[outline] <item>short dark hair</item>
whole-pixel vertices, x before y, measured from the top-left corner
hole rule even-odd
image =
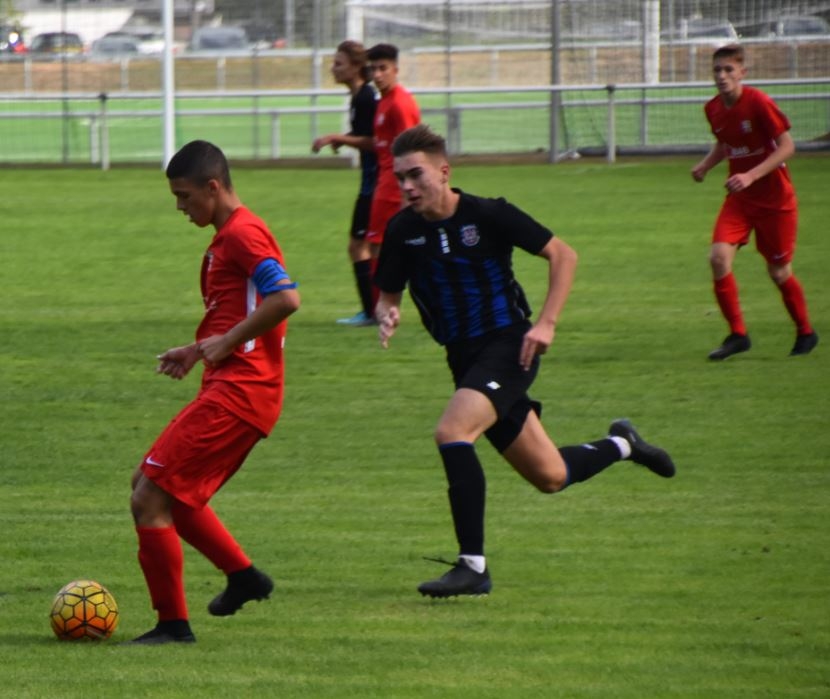
[[[719,47],[713,52],[713,60],[721,58],[731,58],[739,63],[743,64],[745,59],[745,52],[743,46],[736,44],[730,44]]]
[[[404,131],[394,139],[391,149],[394,157],[398,157],[415,152],[421,152],[431,155],[436,155],[446,158],[447,154],[446,140],[440,135],[434,132],[425,124],[419,124]]]
[[[370,48],[367,53],[369,61],[382,60],[389,60],[397,62],[399,53],[398,48],[392,44],[384,43],[380,43]]]
[[[212,179],[218,180],[226,189],[231,190],[232,186],[228,162],[222,150],[213,144],[203,140],[194,140],[182,147],[171,159],[166,168],[166,175],[168,179],[186,179],[203,185]]]

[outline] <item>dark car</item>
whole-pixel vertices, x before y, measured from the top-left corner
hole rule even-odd
[[[132,55],[140,53],[139,40],[129,36],[111,35],[106,35],[91,43],[91,55],[106,57]]]
[[[772,38],[809,37],[830,37],[830,25],[827,21],[820,17],[814,16],[784,16],[772,22],[765,35]]]
[[[203,27],[196,30],[191,39],[189,47],[190,51],[213,51],[218,52],[230,50],[236,51],[250,49],[250,42],[244,28],[237,26],[219,26],[215,27]]]
[[[30,52],[35,54],[58,55],[75,55],[84,53],[84,46],[83,42],[78,34],[70,32],[45,32],[35,36],[29,48]]]

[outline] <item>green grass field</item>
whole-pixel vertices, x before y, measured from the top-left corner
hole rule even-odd
[[[373,329],[342,329],[333,320],[357,310],[344,233],[358,181],[354,171],[237,170],[234,181],[244,201],[271,223],[302,292],[303,306],[290,323],[287,351],[288,388],[282,420],[213,504],[252,556],[278,583],[273,598],[223,620],[208,616],[205,606],[225,581],[206,561],[186,547],[186,579],[196,646],[141,648],[119,646],[155,623],[138,563],[128,501],[130,472],[159,431],[198,388],[196,375],[178,383],[154,374],[156,353],[189,340],[202,312],[197,273],[209,235],[177,213],[162,173],[154,169],[98,171],[2,171],[0,365],[2,465],[0,479],[0,697],[15,699],[94,697],[432,697],[744,699],[830,697],[830,431],[830,317],[827,158],[800,156],[791,165],[802,208],[800,245],[795,264],[824,343],[809,357],[789,358],[793,328],[755,250],[743,250],[736,266],[754,349],[725,363],[707,363],[706,355],[728,332],[713,301],[706,258],[711,224],[722,197],[722,168],[699,186],[688,175],[693,159],[624,160],[613,166],[587,160],[560,166],[458,167],[455,184],[479,194],[506,196],[561,234],[581,254],[577,281],[532,395],[545,402],[544,422],[559,445],[600,437],[614,417],[629,416],[647,437],[671,450],[679,475],[667,482],[626,463],[553,497],[534,492],[483,442],[479,451],[489,478],[488,555],[495,588],[488,598],[433,602],[418,596],[415,585],[443,571],[422,556],[454,556],[443,472],[430,433],[452,389],[441,351],[425,334],[410,303],[389,351],[379,349]],[[108,586],[120,604],[121,624],[113,640],[98,644],[60,643],[49,630],[48,613],[54,592],[76,577],[93,577]],[[536,307],[545,291],[542,261],[517,252],[516,269]]]

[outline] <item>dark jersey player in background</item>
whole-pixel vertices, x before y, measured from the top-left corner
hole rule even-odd
[[[483,199],[449,186],[450,169],[444,139],[422,124],[404,132],[393,143],[394,169],[407,206],[389,222],[375,279],[381,293],[376,309],[381,345],[386,348],[399,323],[402,293],[407,284],[427,331],[445,348],[456,389],[437,425],[435,437],[449,484],[449,500],[460,555],[447,573],[418,587],[420,593],[434,597],[489,593],[492,586],[484,555],[485,476],[473,446],[483,433],[514,469],[541,492],[553,493],[592,477],[618,460],[629,459],[664,477],[674,476],[675,468],[667,452],[644,442],[627,419],[612,422],[608,437],[584,445],[557,448],[540,423],[541,406],[526,394],[538,371],[540,358],[553,342],[556,323],[570,290],[576,264],[576,252],[547,229],[503,199]],[[544,304],[535,323],[531,323],[528,303],[512,272],[511,256],[514,246],[547,260],[549,285]]]
[[[374,150],[373,127],[377,105],[377,96],[369,76],[367,51],[359,42],[348,40],[338,46],[332,64],[331,71],[335,81],[348,87],[351,93],[350,108],[350,131],[346,134],[329,134],[316,139],[311,146],[314,153],[329,145],[336,151],[342,146],[348,146],[359,150],[361,175],[359,192],[354,206],[351,223],[348,253],[351,260],[362,310],[351,317],[339,319],[337,323],[356,326],[373,324],[373,301],[370,246],[366,239],[373,196],[377,178],[377,159]]]

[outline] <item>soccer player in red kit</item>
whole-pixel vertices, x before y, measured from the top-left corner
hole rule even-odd
[[[209,499],[238,469],[255,444],[270,433],[280,414],[283,391],[283,350],[287,317],[298,309],[300,301],[296,287],[285,270],[282,253],[265,223],[243,206],[232,186],[227,160],[220,149],[205,141],[192,141],[175,154],[165,171],[178,208],[198,227],[214,226],[216,232],[203,258],[200,284],[206,310],[193,343],[169,349],[159,356],[158,372],[180,380],[200,361],[205,365],[198,395],[170,423],[148,451],[134,474],[131,506],[139,542],[138,558],[159,620],[156,627],[131,642],[142,644],[196,641],[189,624],[182,574],[183,554],[180,538],[185,540],[227,575],[227,588],[209,603],[208,612],[219,617],[234,614],[247,600],[267,598],[274,587],[270,577],[256,568],[210,507]]]
[[[378,164],[378,178],[373,198],[367,236],[375,268],[387,222],[401,209],[402,203],[401,193],[393,168],[392,144],[396,137],[407,129],[420,123],[420,110],[414,98],[398,81],[398,48],[390,44],[378,44],[369,49],[368,54],[374,82],[381,96],[376,109],[374,124],[374,143]]]
[[[779,289],[785,306],[796,326],[796,339],[790,355],[808,354],[818,344],[818,335],[811,326],[803,290],[792,269],[797,227],[797,201],[785,162],[795,151],[789,121],[771,98],[759,90],[742,84],[746,72],[743,47],[729,44],[718,49],[713,54],[713,72],[718,94],[705,105],[705,113],[716,141],[711,150],[691,171],[694,180],[701,183],[709,170],[726,158],[729,163],[729,174],[725,184],[728,193],[715,224],[710,255],[715,295],[721,310],[730,327],[730,332],[721,345],[708,355],[711,360],[722,360],[751,348],[751,344],[740,306],[738,288],[731,268],[738,249],[749,241],[750,232],[754,229],[757,249],[766,260],[768,274]]]

